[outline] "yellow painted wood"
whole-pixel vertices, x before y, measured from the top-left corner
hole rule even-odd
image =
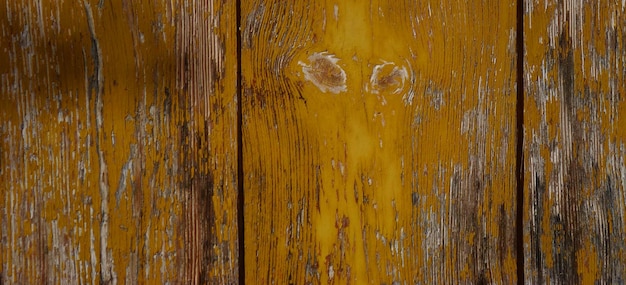
[[[236,11],[234,3],[218,1],[25,1],[6,0],[0,3],[0,179],[0,284],[84,284],[235,283],[238,277],[236,190]]]
[[[525,1],[524,25],[525,37],[524,77],[526,94],[524,108],[525,201],[524,209],[525,273],[528,284],[620,284],[626,279],[625,225],[626,154],[626,6],[623,1],[543,1]]]
[[[242,1],[242,56],[244,199],[246,284],[440,284],[482,283],[516,284],[515,222],[515,197],[516,11],[515,1],[254,1]]]

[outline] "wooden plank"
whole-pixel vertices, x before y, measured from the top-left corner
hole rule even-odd
[[[488,283],[513,284],[517,281],[515,243],[516,197],[515,162],[516,2],[497,1],[288,1],[255,0],[242,2],[242,127],[245,200],[245,283],[276,284],[433,284]]]
[[[0,180],[2,184],[0,191],[0,283],[13,284],[61,283],[67,284],[130,283],[236,283],[238,279],[236,123],[236,4],[217,1],[26,1],[6,0],[0,3],[0,123]]]
[[[525,95],[524,144],[525,166],[525,262],[526,280],[531,284],[620,284],[626,281],[625,207],[626,179],[626,57],[626,6],[623,1],[526,1],[524,15],[525,50],[524,67]]]

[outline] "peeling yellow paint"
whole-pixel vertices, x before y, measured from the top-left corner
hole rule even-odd
[[[624,155],[620,148],[626,137],[620,126],[624,116],[623,99],[616,95],[622,93],[625,79],[620,67],[626,60],[621,41],[625,31],[614,24],[625,20],[623,6],[616,3],[585,3],[576,1],[552,2],[527,2],[525,12],[524,42],[526,54],[524,58],[525,84],[524,126],[525,176],[525,231],[526,250],[525,257],[527,281],[533,283],[600,283],[624,279],[624,253],[614,248],[613,244],[623,244],[623,218],[612,218],[625,206],[621,194],[624,190],[622,167],[615,167]]]
[[[515,164],[514,115],[515,46],[510,44],[515,21],[515,4],[442,3],[328,1],[308,4],[267,1],[246,1],[242,3],[243,27],[242,73],[245,93],[242,112],[245,119],[243,127],[245,186],[246,252],[259,253],[245,256],[247,282],[310,283],[411,283],[516,282],[514,244],[515,178],[505,173],[513,173]],[[313,72],[315,58],[332,55],[333,72]],[[320,82],[331,82],[323,78],[342,78],[345,72],[345,85],[339,84],[341,91],[331,94]],[[494,25],[492,14],[498,15]]]
[[[236,46],[235,28],[236,18],[234,4],[220,4],[212,0],[193,7],[191,1],[136,3],[125,1],[98,1],[52,2],[8,1],[0,7],[0,26],[5,34],[0,46],[8,55],[0,57],[0,132],[3,139],[0,143],[0,179],[10,187],[0,190],[2,237],[0,241],[0,282],[24,284],[53,283],[146,283],[189,282],[202,277],[211,282],[231,282],[237,280],[236,143],[236,69],[236,53],[225,54],[224,45],[233,51]],[[189,260],[200,259],[186,240],[197,229],[185,226],[190,203],[184,191],[208,192],[213,206],[211,236],[200,237],[207,241],[211,264],[197,262],[196,273],[183,269],[194,266]],[[193,189],[188,181],[207,173],[214,174],[214,179],[202,189]],[[186,130],[202,143],[183,148],[191,142],[182,137]],[[194,53],[192,58],[184,58],[184,53],[200,49],[187,47],[203,43],[203,53]],[[192,38],[200,34],[212,35],[211,40],[194,42]],[[188,103],[193,95],[199,109],[193,110]],[[212,23],[198,21],[200,12]],[[185,170],[197,169],[193,175],[186,175]],[[210,122],[206,129],[198,122]],[[184,123],[192,127],[183,131]],[[198,224],[210,224],[208,220]]]

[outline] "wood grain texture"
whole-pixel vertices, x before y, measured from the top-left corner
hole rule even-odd
[[[237,247],[236,76],[236,5],[215,1],[21,1],[7,0],[0,3],[0,135],[0,226],[0,284],[32,284],[201,283],[237,283]]]
[[[525,46],[524,70],[525,92],[524,117],[525,193],[524,217],[525,261],[526,280],[530,284],[622,284],[626,281],[625,209],[626,171],[626,32],[626,5],[624,1],[558,1],[536,0],[525,2],[524,18]]]
[[[245,201],[245,275],[247,284],[436,284],[490,283],[511,284],[516,283],[515,220],[515,156],[516,2],[496,1],[268,1],[241,1],[242,38],[243,146]]]

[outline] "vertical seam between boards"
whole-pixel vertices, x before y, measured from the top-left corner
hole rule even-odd
[[[236,35],[237,71],[236,81],[237,105],[237,188],[237,213],[238,235],[238,284],[245,284],[245,238],[244,209],[244,182],[243,159],[243,116],[242,103],[243,99],[242,80],[242,47],[241,34],[242,30],[241,25],[241,0],[237,0],[235,5],[236,29]]]
[[[524,183],[525,179],[524,166],[523,144],[524,140],[524,96],[525,98],[524,86],[524,4],[523,0],[518,0],[516,10],[517,17],[516,28],[516,61],[517,67],[516,90],[516,151],[516,223],[515,230],[517,266],[517,278],[520,285],[525,283],[525,276],[524,235],[524,223],[523,219],[524,209]]]

